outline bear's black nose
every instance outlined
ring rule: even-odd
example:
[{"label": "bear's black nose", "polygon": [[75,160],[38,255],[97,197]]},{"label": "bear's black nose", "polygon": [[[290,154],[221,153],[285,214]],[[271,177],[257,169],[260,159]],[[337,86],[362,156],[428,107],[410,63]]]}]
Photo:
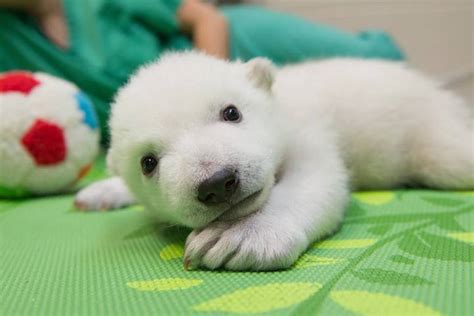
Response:
[{"label": "bear's black nose", "polygon": [[198,200],[207,205],[213,205],[228,201],[230,197],[234,194],[239,184],[238,171],[232,168],[225,168],[220,170],[215,173],[210,177],[201,183],[198,188]]}]

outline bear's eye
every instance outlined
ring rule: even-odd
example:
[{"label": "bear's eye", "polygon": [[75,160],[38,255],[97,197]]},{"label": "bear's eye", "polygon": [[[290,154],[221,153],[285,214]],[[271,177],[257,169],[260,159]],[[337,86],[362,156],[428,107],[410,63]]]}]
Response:
[{"label": "bear's eye", "polygon": [[242,118],[242,116],[240,112],[237,108],[237,107],[233,105],[229,105],[223,110],[221,114],[222,118],[224,121],[228,121],[236,123],[240,122]]},{"label": "bear's eye", "polygon": [[155,170],[158,164],[158,161],[156,157],[152,154],[146,154],[148,155],[143,156],[141,160],[141,164],[142,172],[145,176],[151,176],[152,174]]}]

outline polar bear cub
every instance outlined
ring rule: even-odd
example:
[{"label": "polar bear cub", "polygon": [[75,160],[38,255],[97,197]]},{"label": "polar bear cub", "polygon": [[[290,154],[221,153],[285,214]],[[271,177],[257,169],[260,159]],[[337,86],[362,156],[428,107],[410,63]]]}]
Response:
[{"label": "polar bear cub", "polygon": [[447,189],[474,189],[474,129],[472,111],[460,99],[439,88],[431,81],[402,64],[375,60],[341,59],[310,62],[277,69],[267,60],[259,58],[245,63],[224,61],[196,52],[167,54],[155,63],[142,67],[118,93],[110,119],[111,145],[108,155],[108,166],[117,177],[94,184],[78,193],[75,204],[82,208],[104,208],[119,207],[136,201],[141,203],[161,221],[179,224],[194,228],[187,240],[185,248],[185,266],[239,270],[270,270],[290,267],[309,244],[334,232],[342,222],[351,189],[382,189],[411,184]]}]

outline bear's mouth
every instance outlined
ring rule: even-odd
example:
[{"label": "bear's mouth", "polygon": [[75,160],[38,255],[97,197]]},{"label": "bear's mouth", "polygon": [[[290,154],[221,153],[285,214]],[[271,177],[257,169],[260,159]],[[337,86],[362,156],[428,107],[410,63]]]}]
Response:
[{"label": "bear's mouth", "polygon": [[223,213],[224,214],[231,213],[229,212],[239,211],[245,209],[249,206],[251,206],[254,202],[254,201],[258,199],[263,190],[264,189],[261,189],[245,197],[239,201],[230,205],[229,206]]},{"label": "bear's mouth", "polygon": [[[233,203],[227,203],[224,205],[220,205],[220,207],[212,209],[208,209],[208,212],[213,212],[212,218],[205,223],[197,226],[187,225],[194,228],[204,226],[208,223],[215,220],[235,220],[250,214],[257,210],[254,206],[255,202],[260,198],[264,189],[261,189],[241,199],[237,202]],[[198,218],[202,221],[202,212],[191,214],[188,215],[189,220],[193,222]],[[224,207],[227,206],[227,208]]]}]

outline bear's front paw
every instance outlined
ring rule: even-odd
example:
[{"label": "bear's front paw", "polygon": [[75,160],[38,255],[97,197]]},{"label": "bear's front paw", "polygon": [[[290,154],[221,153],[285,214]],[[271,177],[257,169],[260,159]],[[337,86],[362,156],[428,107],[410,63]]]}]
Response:
[{"label": "bear's front paw", "polygon": [[194,230],[188,237],[186,242],[184,262],[185,268],[203,267],[210,269],[225,268],[231,270],[275,270],[289,268],[307,246],[306,240],[301,231],[293,231],[283,229],[281,224],[272,225],[267,222],[263,225],[259,224],[251,217],[232,222],[217,221],[202,229]]},{"label": "bear's front paw", "polygon": [[77,194],[75,198],[74,204],[77,209],[86,211],[93,210],[105,210],[119,208],[133,204],[134,200],[122,180],[117,177],[113,177],[92,184],[81,190]]}]

